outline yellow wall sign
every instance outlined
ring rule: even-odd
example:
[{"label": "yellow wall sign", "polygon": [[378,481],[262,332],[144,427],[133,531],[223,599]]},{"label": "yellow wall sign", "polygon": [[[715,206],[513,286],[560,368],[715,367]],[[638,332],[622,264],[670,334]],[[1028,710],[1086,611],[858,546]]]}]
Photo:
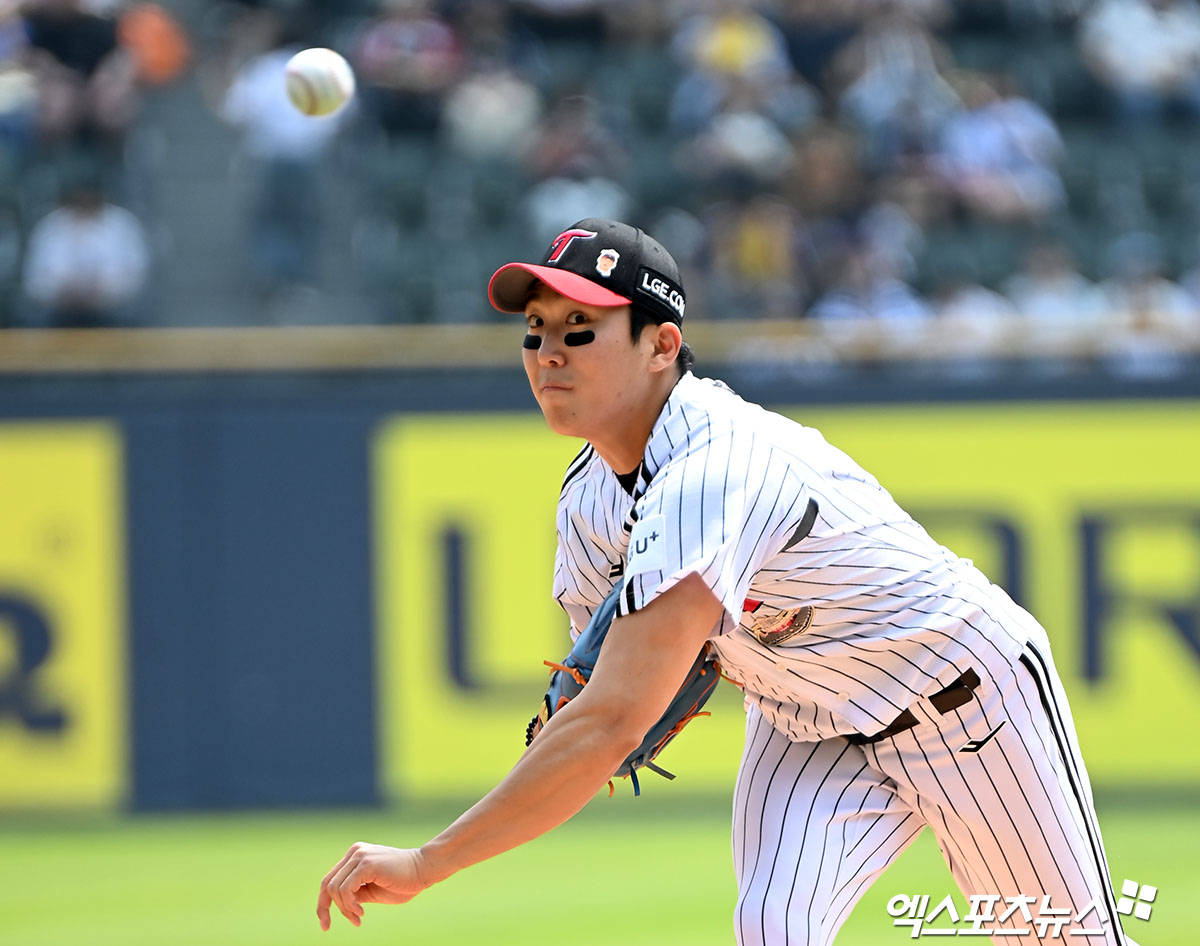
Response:
[{"label": "yellow wall sign", "polygon": [[127,791],[127,750],[125,694],[123,480],[121,440],[114,425],[89,422],[0,424],[0,807],[23,808],[72,806],[103,807],[121,803]]},{"label": "yellow wall sign", "polygon": [[[1015,592],[1048,629],[1094,783],[1200,785],[1200,754],[1180,752],[1171,722],[1200,719],[1200,413],[1197,402],[1148,402],[793,409],[784,412],[820,430],[868,469],[945,544]],[[565,619],[550,599],[555,505],[562,474],[580,444],[554,436],[533,413],[398,417],[380,429],[375,446],[375,477],[381,762],[385,792],[393,797],[467,795],[486,789],[507,770],[523,748],[523,728],[546,686],[543,659],[559,659],[569,648]],[[696,721],[660,760],[680,776],[669,791],[730,790],[742,740],[743,720],[738,692],[723,685],[713,703],[713,718]]]}]

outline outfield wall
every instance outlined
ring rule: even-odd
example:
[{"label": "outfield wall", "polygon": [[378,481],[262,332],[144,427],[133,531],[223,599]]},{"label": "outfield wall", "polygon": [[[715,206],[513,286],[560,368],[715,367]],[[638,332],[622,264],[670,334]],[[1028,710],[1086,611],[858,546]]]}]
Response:
[{"label": "outfield wall", "polygon": [[[563,656],[566,626],[549,597],[554,503],[562,470],[579,445],[548,434],[515,372],[474,372],[4,380],[0,385],[0,809],[337,805],[467,795],[488,787],[520,753],[524,726],[545,685],[543,659]],[[1200,403],[1198,397],[1027,399],[861,403],[863,390],[788,391],[776,388],[746,392],[822,430],[866,466],[945,544],[974,560],[1044,620],[1050,634],[1097,786],[1200,788],[1200,755],[1180,748],[1175,732],[1200,716]],[[740,699],[726,687],[713,713],[667,751],[662,761],[680,776],[671,793],[727,791],[740,743]]]}]

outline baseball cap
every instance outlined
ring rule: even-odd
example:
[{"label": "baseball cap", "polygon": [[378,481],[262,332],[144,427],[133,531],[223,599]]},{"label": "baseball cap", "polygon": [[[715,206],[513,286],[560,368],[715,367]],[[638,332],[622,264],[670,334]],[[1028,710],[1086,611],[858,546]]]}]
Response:
[{"label": "baseball cap", "polygon": [[640,229],[621,222],[600,218],[585,218],[562,232],[552,240],[539,264],[513,262],[500,267],[492,276],[487,289],[492,306],[503,312],[522,313],[534,281],[542,281],[561,294],[578,302],[599,306],[641,305],[660,321],[682,322],[686,303],[678,266],[664,247]]}]

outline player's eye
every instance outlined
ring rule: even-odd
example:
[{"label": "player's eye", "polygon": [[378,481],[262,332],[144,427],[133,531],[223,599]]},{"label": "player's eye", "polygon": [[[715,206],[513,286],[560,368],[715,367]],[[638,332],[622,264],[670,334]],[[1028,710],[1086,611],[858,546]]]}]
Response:
[{"label": "player's eye", "polygon": [[574,312],[568,316],[567,323],[571,325],[576,325],[585,324],[588,320],[587,315],[582,312]]},{"label": "player's eye", "polygon": [[544,322],[540,317],[534,316],[527,316],[527,325],[530,329],[543,327]]}]

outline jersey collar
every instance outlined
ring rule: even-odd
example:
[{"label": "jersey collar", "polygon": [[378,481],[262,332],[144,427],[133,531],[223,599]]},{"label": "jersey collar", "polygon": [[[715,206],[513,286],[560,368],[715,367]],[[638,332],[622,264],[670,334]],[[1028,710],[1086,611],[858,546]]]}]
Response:
[{"label": "jersey collar", "polygon": [[694,399],[703,383],[689,372],[682,376],[673,389],[651,431],[643,457],[640,473],[640,486],[635,495],[640,496],[660,469],[674,456],[686,451],[694,418],[690,419],[685,406]]}]

